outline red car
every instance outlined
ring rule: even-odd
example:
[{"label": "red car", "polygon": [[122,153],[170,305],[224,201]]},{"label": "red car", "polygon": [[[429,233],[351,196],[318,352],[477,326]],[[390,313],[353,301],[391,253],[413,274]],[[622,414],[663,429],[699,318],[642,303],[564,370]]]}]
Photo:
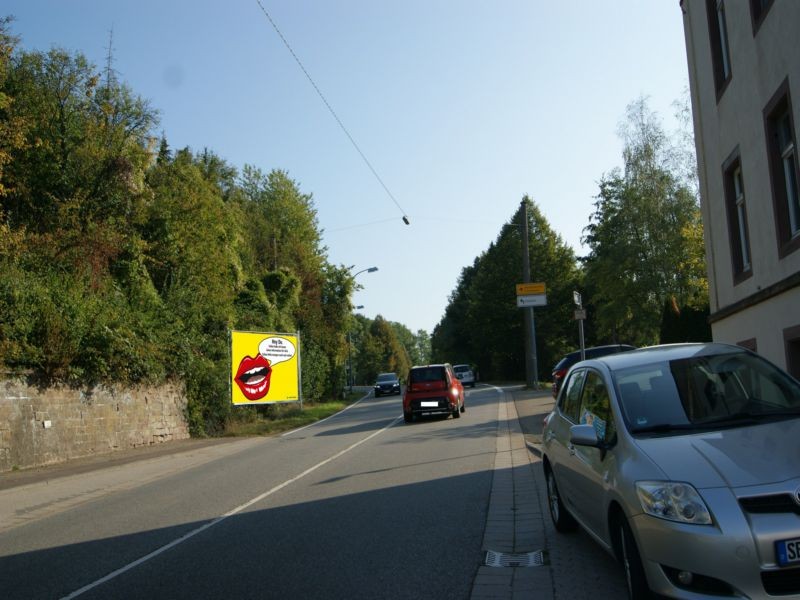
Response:
[{"label": "red car", "polygon": [[412,422],[415,417],[435,415],[451,415],[455,418],[459,418],[461,413],[465,412],[464,399],[464,389],[462,383],[456,376],[451,365],[447,363],[412,367],[407,378],[407,384],[403,400],[403,410],[405,422]]}]

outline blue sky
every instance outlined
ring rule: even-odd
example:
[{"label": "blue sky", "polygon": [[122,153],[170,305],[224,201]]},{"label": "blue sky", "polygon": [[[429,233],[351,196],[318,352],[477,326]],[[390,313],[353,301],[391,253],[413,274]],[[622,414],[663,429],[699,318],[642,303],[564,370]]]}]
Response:
[{"label": "blue sky", "polygon": [[[377,265],[379,272],[359,274],[360,289],[353,299],[367,317],[378,315],[430,333],[442,315],[462,269],[493,242],[526,193],[537,203],[554,229],[580,255],[585,252],[580,243],[602,175],[621,164],[621,144],[616,133],[627,104],[644,94],[669,131],[673,126],[672,105],[688,84],[681,11],[677,0],[635,0],[550,2],[543,0],[340,0],[261,0],[317,85],[401,207],[396,206],[362,160],[277,35],[256,0],[5,0],[0,13],[17,17],[11,30],[22,38],[22,48],[44,50],[54,46],[82,52],[99,67],[104,64],[112,28],[115,67],[122,79],[160,111],[160,126],[172,148],[211,149],[233,165],[286,170],[303,192],[313,194],[330,261],[360,270]],[[412,225],[402,224],[404,212]]]}]

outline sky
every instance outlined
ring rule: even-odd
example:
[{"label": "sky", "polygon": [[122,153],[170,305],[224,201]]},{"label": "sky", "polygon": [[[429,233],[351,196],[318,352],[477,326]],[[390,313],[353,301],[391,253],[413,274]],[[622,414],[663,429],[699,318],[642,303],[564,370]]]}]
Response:
[{"label": "sky", "polygon": [[[100,69],[106,64],[110,39],[114,67],[121,79],[160,112],[157,136],[163,132],[171,148],[209,149],[240,170],[245,165],[286,171],[303,193],[312,194],[329,262],[359,271],[376,266],[379,271],[358,273],[353,303],[369,319],[378,316],[430,333],[442,317],[461,272],[493,243],[526,194],[536,203],[552,227],[579,257],[588,251],[581,243],[603,175],[623,163],[618,129],[627,105],[643,95],[669,131],[675,127],[673,102],[682,97],[689,81],[679,0],[550,1],[535,0],[241,0],[4,0],[0,15],[14,15],[12,30],[25,50],[61,48],[82,53]],[[311,83],[264,13],[268,13],[315,84]],[[377,178],[339,124],[343,126],[381,180]]]}]

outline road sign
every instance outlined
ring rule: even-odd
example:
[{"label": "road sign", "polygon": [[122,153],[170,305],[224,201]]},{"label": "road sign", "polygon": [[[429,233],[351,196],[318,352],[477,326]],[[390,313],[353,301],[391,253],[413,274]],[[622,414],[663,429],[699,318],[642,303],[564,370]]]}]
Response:
[{"label": "road sign", "polygon": [[546,292],[546,287],[544,282],[538,282],[534,283],[522,283],[516,284],[516,292],[517,296],[540,295],[544,295]]},{"label": "road sign", "polygon": [[586,309],[579,309],[574,311],[574,319],[577,320],[585,320],[587,317],[587,313]]},{"label": "road sign", "polygon": [[546,294],[538,294],[534,295],[517,295],[517,306],[521,308],[530,307],[543,306],[547,306],[547,298]]},{"label": "road sign", "polygon": [[574,304],[579,307],[583,306],[582,305],[582,298],[580,293],[576,291],[573,291],[573,296]]}]

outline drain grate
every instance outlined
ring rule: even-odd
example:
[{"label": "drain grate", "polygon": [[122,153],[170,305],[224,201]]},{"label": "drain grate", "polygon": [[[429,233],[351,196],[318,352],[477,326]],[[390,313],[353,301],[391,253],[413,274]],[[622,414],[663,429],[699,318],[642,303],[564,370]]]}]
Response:
[{"label": "drain grate", "polygon": [[545,565],[545,552],[541,550],[524,553],[506,553],[489,550],[486,553],[485,565],[491,567],[536,567]]}]

